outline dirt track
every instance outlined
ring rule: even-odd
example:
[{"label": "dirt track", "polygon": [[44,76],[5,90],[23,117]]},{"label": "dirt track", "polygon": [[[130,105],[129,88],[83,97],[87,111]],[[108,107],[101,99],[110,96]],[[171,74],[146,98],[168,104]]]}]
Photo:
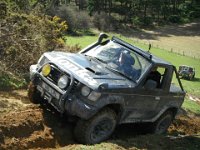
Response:
[{"label": "dirt track", "polygon": [[193,149],[200,149],[200,118],[198,117],[180,116],[175,120],[173,124],[170,128],[167,136],[149,135],[143,135],[142,133],[138,133],[138,128],[133,127],[133,125],[122,125],[118,127],[110,140],[103,143],[96,147],[92,146],[86,146],[78,144],[74,141],[73,136],[73,124],[68,122],[64,117],[62,117],[49,106],[40,105],[34,105],[30,104],[26,96],[26,91],[22,90],[23,91],[0,92],[0,149],[53,149],[57,148],[64,149],[81,149],[85,148],[94,149],[137,149],[135,148],[144,149],[184,149],[190,145]]}]

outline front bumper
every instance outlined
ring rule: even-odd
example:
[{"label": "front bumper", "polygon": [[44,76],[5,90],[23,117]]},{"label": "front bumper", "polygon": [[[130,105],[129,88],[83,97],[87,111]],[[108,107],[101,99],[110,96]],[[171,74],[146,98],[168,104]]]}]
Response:
[{"label": "front bumper", "polygon": [[48,101],[55,109],[61,113],[67,112],[70,115],[76,116],[81,118],[84,119],[88,119],[96,113],[95,108],[95,107],[84,103],[80,98],[71,92],[72,86],[73,88],[74,83],[71,84],[67,90],[62,90],[56,85],[46,78],[40,74],[38,70],[35,66],[31,66],[30,69],[30,73],[31,81],[35,87],[35,90],[39,91],[42,97]]}]

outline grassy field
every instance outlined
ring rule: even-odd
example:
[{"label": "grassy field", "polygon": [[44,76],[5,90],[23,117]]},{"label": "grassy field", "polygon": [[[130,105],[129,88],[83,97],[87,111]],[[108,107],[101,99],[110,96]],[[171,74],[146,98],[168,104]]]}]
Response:
[{"label": "grassy field", "polygon": [[192,101],[187,98],[186,98],[182,106],[185,110],[187,110],[191,111],[191,112],[196,114],[199,115],[200,115],[200,105],[199,105],[194,101]]}]

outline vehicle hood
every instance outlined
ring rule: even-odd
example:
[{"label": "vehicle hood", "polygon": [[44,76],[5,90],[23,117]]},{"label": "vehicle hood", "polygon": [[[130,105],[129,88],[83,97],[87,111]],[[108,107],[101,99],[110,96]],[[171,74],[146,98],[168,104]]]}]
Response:
[{"label": "vehicle hood", "polygon": [[119,73],[115,73],[106,67],[106,64],[103,63],[99,61],[89,57],[82,54],[73,53],[57,52],[48,52],[43,55],[46,57],[53,63],[54,63],[61,69],[67,72],[70,72],[74,77],[74,78],[78,80],[84,84],[95,90],[99,89],[100,86],[104,85],[108,88],[127,88],[134,87],[135,83],[118,74]]}]

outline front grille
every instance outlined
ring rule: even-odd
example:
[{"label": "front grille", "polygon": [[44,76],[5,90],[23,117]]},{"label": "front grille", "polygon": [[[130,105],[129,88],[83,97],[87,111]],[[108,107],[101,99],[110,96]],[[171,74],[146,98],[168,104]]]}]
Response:
[{"label": "front grille", "polygon": [[71,90],[72,94],[74,91],[75,93],[78,88],[80,83],[79,81],[75,79],[74,82],[74,83]]}]

